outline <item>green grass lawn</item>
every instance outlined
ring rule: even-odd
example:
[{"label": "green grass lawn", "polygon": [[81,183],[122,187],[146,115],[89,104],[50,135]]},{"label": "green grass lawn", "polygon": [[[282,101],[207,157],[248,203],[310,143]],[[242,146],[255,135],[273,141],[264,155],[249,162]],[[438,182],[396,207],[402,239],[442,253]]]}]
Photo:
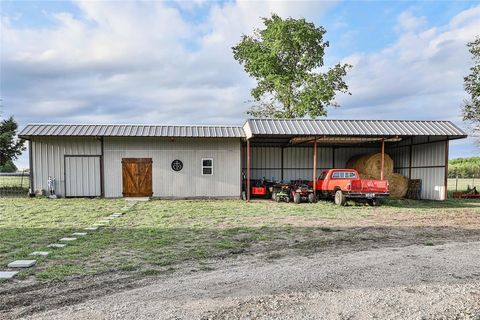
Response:
[{"label": "green grass lawn", "polygon": [[461,208],[466,206],[480,213],[480,202],[462,202],[451,200],[446,202],[394,201],[382,207],[355,206],[338,207],[329,202],[297,205],[267,201],[256,201],[249,203],[233,200],[220,201],[156,200],[138,203],[123,216],[113,221],[108,227],[94,231],[61,249],[46,248],[47,245],[84,228],[125,207],[125,201],[121,199],[65,199],[27,198],[1,198],[0,203],[0,269],[15,259],[26,259],[31,251],[52,251],[48,257],[36,257],[38,264],[35,268],[22,271],[19,278],[32,276],[38,279],[60,279],[74,275],[96,274],[115,271],[151,274],[164,271],[178,263],[187,260],[201,261],[206,258],[226,254],[239,253],[255,245],[267,245],[278,240],[329,238],[332,228],[318,223],[324,221],[359,221],[373,214],[399,212],[428,212],[434,214],[441,208]]}]

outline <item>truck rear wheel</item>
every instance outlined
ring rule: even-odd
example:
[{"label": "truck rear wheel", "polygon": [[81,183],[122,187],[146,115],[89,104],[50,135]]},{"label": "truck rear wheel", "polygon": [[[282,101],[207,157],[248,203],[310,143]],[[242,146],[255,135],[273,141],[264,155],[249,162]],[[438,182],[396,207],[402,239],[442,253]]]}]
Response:
[{"label": "truck rear wheel", "polygon": [[336,205],[343,206],[346,204],[346,198],[342,191],[341,190],[337,190],[335,193],[334,201]]},{"label": "truck rear wheel", "polygon": [[293,199],[295,204],[299,204],[301,201],[301,195],[298,193],[294,193]]}]

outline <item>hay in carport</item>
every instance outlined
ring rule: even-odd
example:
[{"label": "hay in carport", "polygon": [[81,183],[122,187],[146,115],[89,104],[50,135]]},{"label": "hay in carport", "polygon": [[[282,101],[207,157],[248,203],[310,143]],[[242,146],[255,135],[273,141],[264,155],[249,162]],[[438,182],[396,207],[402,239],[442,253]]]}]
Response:
[{"label": "hay in carport", "polygon": [[[381,165],[382,157],[381,153],[373,153],[371,154],[366,154],[358,156],[352,157],[347,163],[347,168],[352,168],[358,171],[359,173],[370,176],[373,179],[381,179]],[[393,173],[393,160],[388,154],[384,154],[384,178],[388,180]]]},{"label": "hay in carport", "polygon": [[389,185],[390,197],[393,198],[404,198],[408,190],[408,179],[405,177],[397,173],[393,173],[389,179],[386,179],[389,181]]}]

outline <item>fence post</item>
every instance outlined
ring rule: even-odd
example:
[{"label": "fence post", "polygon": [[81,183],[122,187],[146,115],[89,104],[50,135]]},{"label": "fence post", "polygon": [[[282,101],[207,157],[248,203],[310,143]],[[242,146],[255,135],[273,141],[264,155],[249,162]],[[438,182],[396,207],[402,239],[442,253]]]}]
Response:
[{"label": "fence post", "polygon": [[23,188],[23,179],[25,171],[25,170],[22,171],[21,182],[21,186],[19,187]]},{"label": "fence post", "polygon": [[455,191],[458,192],[458,173],[456,176],[456,184]]},{"label": "fence post", "polygon": [[476,187],[475,186],[475,174],[473,174],[472,188]]}]

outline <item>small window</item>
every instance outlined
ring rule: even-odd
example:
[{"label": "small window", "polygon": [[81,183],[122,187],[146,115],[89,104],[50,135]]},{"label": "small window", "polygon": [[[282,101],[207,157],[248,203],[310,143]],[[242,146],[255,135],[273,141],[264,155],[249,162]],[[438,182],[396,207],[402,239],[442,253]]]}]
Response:
[{"label": "small window", "polygon": [[332,174],[332,178],[338,179],[343,178],[344,178],[344,172],[335,172]]},{"label": "small window", "polygon": [[354,179],[357,178],[356,173],[354,172],[345,172],[345,178],[350,178]]},{"label": "small window", "polygon": [[213,175],[213,159],[211,158],[203,158],[202,161],[202,175]]},{"label": "small window", "polygon": [[356,174],[353,172],[335,172],[332,174],[332,178],[337,179],[353,179],[357,178]]}]

